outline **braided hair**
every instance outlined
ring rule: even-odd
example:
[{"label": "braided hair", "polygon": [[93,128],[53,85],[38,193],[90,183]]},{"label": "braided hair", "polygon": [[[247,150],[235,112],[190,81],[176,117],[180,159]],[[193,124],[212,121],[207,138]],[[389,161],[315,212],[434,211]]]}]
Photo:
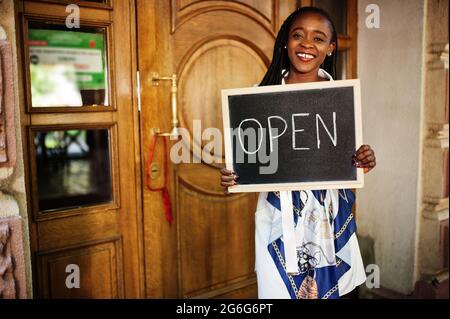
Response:
[{"label": "braided hair", "polygon": [[[300,16],[304,14],[310,14],[308,13],[318,14],[327,19],[331,26],[332,30],[331,29],[332,35],[331,42],[335,42],[335,48],[331,56],[326,56],[321,68],[330,74],[334,79],[336,75],[336,64],[338,47],[337,46],[337,34],[335,26],[327,12],[319,8],[313,7],[301,7],[292,13],[283,23],[279,31],[275,42],[272,61],[263,79],[260,84],[260,86],[275,85],[281,84],[282,79],[289,70],[290,68],[290,62],[287,51],[284,49],[288,41],[290,28],[295,20]],[[283,75],[281,70],[285,70]]]}]

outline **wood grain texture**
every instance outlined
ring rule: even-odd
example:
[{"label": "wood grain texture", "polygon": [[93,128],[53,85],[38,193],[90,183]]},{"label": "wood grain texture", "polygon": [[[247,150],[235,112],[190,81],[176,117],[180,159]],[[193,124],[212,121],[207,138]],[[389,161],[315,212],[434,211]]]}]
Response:
[{"label": "wood grain texture", "polygon": [[[94,6],[84,5],[80,7],[81,26],[104,26],[107,30],[108,79],[111,89],[112,106],[97,110],[90,108],[78,108],[74,110],[63,108],[34,112],[29,104],[30,87],[27,52],[25,43],[27,38],[27,19],[45,19],[52,22],[63,23],[66,15],[64,3],[41,1],[20,1],[21,36],[19,55],[23,62],[20,69],[24,84],[24,94],[21,112],[23,136],[27,136],[25,150],[28,203],[36,203],[36,173],[33,152],[34,145],[30,133],[35,129],[79,129],[90,127],[104,127],[109,129],[110,151],[114,194],[112,203],[54,212],[47,215],[37,212],[35,204],[29,212],[31,249],[33,260],[33,280],[36,298],[138,298],[144,296],[143,261],[141,241],[142,231],[140,204],[140,191],[136,187],[140,172],[139,165],[136,169],[136,155],[139,151],[138,136],[138,121],[135,85],[136,66],[135,47],[135,13],[134,0],[114,1],[114,6]],[[64,268],[67,263],[78,263],[83,270],[81,276],[82,288],[69,290],[64,285],[65,274]]]},{"label": "wood grain texture", "polygon": [[[39,253],[37,258],[40,266],[40,290],[41,297],[54,299],[57,298],[109,298],[124,298],[121,261],[121,245],[120,238],[113,238],[107,241],[96,242],[86,245],[71,247],[69,246],[63,249],[52,251],[44,251]],[[66,284],[66,279],[72,272],[68,271],[67,265],[76,265],[79,269],[80,279],[79,288],[68,288]]]},{"label": "wood grain texture", "polygon": [[213,194],[209,191],[202,191],[218,188],[216,179],[199,178],[199,176],[213,174],[216,169],[201,167],[205,165],[190,164],[188,169],[180,169],[177,181],[178,240],[179,256],[178,255],[181,276],[180,288],[183,297],[192,297],[210,287],[215,287],[228,282],[229,284],[238,278],[247,278],[253,276],[254,264],[254,214],[256,201],[254,196],[241,195],[224,197],[220,192]]},{"label": "wood grain texture", "polygon": [[[243,87],[249,85],[249,83],[258,84],[264,75],[266,70],[267,59],[262,52],[257,52],[257,48],[253,48],[243,39],[222,39],[218,38],[202,44],[189,58],[180,71],[179,82],[180,93],[179,100],[179,114],[180,126],[188,129],[191,137],[191,145],[195,144],[202,149],[211,140],[203,140],[200,134],[194,135],[194,120],[200,125],[202,130],[209,128],[217,128],[223,131],[221,103],[220,93],[222,89]],[[222,162],[224,158],[222,150],[217,150],[209,161]],[[198,92],[198,86],[202,86],[202,91]]]},{"label": "wood grain texture", "polygon": [[276,32],[276,21],[279,3],[279,0],[269,0],[265,1],[251,0],[233,0],[229,1],[217,0],[171,0],[171,32],[175,32],[178,27],[189,20],[194,18],[199,15],[203,15],[213,11],[229,11],[237,14],[246,16],[258,22],[263,27],[272,33]]},{"label": "wood grain texture", "polygon": [[[273,0],[268,1],[252,0],[232,0],[227,2],[235,2],[242,5],[246,6],[257,12],[263,16],[270,21],[272,17],[274,2]],[[225,1],[196,0],[176,0],[176,10],[181,11],[186,10],[188,6],[198,5],[202,3],[211,6],[211,2],[225,2]]]}]

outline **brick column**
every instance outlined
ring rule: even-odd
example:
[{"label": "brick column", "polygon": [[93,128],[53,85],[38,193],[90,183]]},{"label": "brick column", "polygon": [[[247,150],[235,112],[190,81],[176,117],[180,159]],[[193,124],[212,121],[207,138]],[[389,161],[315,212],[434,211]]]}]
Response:
[{"label": "brick column", "polygon": [[439,290],[446,289],[448,294],[448,234],[449,200],[448,171],[449,125],[448,121],[449,111],[448,87],[449,83],[448,62],[449,47],[448,40],[448,1],[428,1],[426,13],[425,42],[426,51],[424,93],[424,144],[422,164],[422,212],[420,218],[420,230],[418,246],[419,281],[416,285],[415,295],[419,297],[439,297]]}]

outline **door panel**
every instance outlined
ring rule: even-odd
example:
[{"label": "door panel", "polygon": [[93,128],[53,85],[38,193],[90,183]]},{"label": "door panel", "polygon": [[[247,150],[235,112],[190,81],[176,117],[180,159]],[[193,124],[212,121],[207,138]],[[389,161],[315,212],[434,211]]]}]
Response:
[{"label": "door panel", "polygon": [[[181,127],[187,128],[192,139],[191,144],[193,149],[198,146],[202,149],[209,141],[202,140],[200,134],[194,135],[194,121],[200,121],[202,129],[211,128],[217,128],[223,130],[220,92],[221,89],[247,86],[251,83],[257,84],[264,75],[268,61],[262,52],[257,52],[258,48],[251,43],[241,38],[233,37],[209,38],[194,48],[192,53],[186,54],[186,63],[180,64],[179,83],[179,95],[180,101],[179,119]],[[207,163],[224,161],[224,154],[218,149],[211,159],[206,159]],[[202,91],[197,90],[201,83]]]},{"label": "door panel", "polygon": [[[217,178],[211,177],[217,174],[217,169],[204,167],[200,164],[187,164],[177,168],[177,189],[176,196],[179,233],[178,237],[179,247],[179,260],[181,280],[181,296],[186,297],[193,297],[211,290],[219,289],[236,282],[238,283],[253,278],[254,266],[254,229],[253,214],[255,207],[255,200],[253,196],[242,195],[225,197],[222,190],[217,188]],[[197,176],[209,176],[209,182]]]},{"label": "door panel", "polygon": [[[67,247],[62,250],[39,252],[39,276],[40,280],[39,285],[40,289],[39,293],[40,297],[47,298],[84,298],[88,297],[103,298],[109,299],[114,298],[124,297],[122,276],[123,276],[121,249],[122,244],[119,236],[105,241],[91,243],[87,245],[77,245],[73,247]],[[80,279],[79,288],[75,289],[68,289],[66,285],[67,271],[66,266],[76,264],[80,270]]]},{"label": "door panel", "polygon": [[[219,171],[223,161],[223,153],[219,151],[200,160],[198,156],[209,139],[202,140],[201,131],[207,128],[222,128],[220,89],[252,86],[260,82],[268,66],[272,53],[276,30],[285,16],[295,8],[295,1],[189,1],[185,0],[159,1],[137,0],[138,29],[138,53],[141,84],[141,125],[143,154],[142,162],[148,161],[148,150],[153,139],[152,128],[159,128],[163,131],[170,131],[170,83],[162,83],[158,86],[153,86],[150,79],[152,71],[166,76],[176,72],[178,76],[178,117],[180,126],[187,129],[191,139],[184,143],[191,153],[191,163],[175,164],[169,161],[170,178],[169,187],[174,210],[174,223],[170,227],[165,220],[160,194],[143,190],[145,275],[148,297],[190,297],[256,298],[256,281],[254,271],[254,215],[256,204],[256,194],[225,195],[219,183]],[[153,159],[159,166],[163,168],[163,154],[160,146]],[[152,183],[161,186],[163,182],[161,173]]]}]

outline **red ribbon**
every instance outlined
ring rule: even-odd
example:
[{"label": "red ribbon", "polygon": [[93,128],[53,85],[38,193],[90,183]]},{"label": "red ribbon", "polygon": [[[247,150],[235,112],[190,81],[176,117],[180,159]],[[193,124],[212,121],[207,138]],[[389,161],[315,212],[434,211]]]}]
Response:
[{"label": "red ribbon", "polygon": [[164,148],[164,186],[159,188],[152,188],[150,183],[151,179],[150,177],[152,160],[157,142],[159,136],[155,133],[152,145],[149,151],[149,155],[147,164],[146,185],[148,189],[153,192],[161,192],[165,211],[166,219],[170,226],[172,222],[171,203],[170,197],[168,189],[168,169],[167,148],[167,144],[166,139],[162,136]]}]

